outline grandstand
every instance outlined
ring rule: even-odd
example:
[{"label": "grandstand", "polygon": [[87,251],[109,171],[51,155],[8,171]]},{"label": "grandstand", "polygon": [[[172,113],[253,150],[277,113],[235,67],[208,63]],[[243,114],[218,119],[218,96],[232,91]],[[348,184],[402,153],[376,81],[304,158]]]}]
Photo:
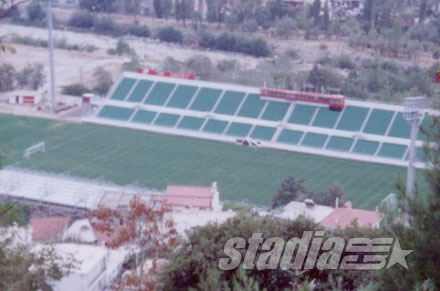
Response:
[{"label": "grandstand", "polygon": [[[401,166],[407,166],[410,125],[404,120],[402,106],[352,100],[348,99],[342,112],[330,111],[328,106],[299,102],[272,101],[261,97],[259,88],[241,86],[134,73],[124,73],[109,94],[108,98],[99,103],[99,108],[94,116],[85,118],[87,122],[149,131],[168,134],[228,142],[234,142],[239,138],[250,138],[260,141],[262,146],[270,148],[322,155],[332,157]],[[427,111],[422,124],[426,126],[430,124],[430,116]],[[422,148],[423,138],[420,133],[417,148]],[[418,166],[423,167],[420,153]]]}]

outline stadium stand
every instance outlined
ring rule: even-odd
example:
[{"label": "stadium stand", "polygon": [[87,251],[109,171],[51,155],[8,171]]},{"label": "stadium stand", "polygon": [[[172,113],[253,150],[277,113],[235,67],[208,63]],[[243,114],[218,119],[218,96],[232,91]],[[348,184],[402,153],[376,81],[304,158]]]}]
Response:
[{"label": "stadium stand", "polygon": [[[163,133],[230,142],[235,142],[237,138],[251,138],[262,142],[262,146],[308,153],[396,165],[403,165],[407,162],[410,128],[403,116],[403,107],[401,106],[347,99],[345,108],[341,112],[331,111],[325,106],[311,103],[278,101],[260,97],[258,88],[182,79],[125,72],[109,93],[109,97],[100,103],[96,114],[84,119],[90,122],[146,130]],[[427,114],[421,124],[425,127],[429,127],[431,119]],[[422,148],[423,135],[419,133],[417,147]],[[418,152],[419,162],[422,154]]]}]

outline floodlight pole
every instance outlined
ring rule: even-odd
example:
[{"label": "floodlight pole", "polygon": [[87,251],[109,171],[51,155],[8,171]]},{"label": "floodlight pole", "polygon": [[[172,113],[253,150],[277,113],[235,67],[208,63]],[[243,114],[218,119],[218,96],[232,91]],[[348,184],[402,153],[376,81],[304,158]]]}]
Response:
[{"label": "floodlight pole", "polygon": [[[418,97],[409,97],[405,99],[404,110],[404,118],[409,122],[411,126],[411,130],[409,150],[409,155],[408,159],[409,161],[407,175],[406,193],[408,198],[413,199],[414,197],[415,174],[416,170],[415,164],[416,162],[416,146],[418,130],[423,117],[423,110],[426,105],[426,98],[420,96]],[[408,213],[409,207],[407,202],[406,209],[407,207],[406,222],[408,222]]]},{"label": "floodlight pole", "polygon": [[48,45],[50,64],[50,83],[51,105],[51,112],[55,114],[56,108],[56,98],[55,85],[54,66],[53,45],[53,40],[52,35],[53,25],[51,7],[52,5],[51,0],[47,0],[47,17],[48,39]]}]

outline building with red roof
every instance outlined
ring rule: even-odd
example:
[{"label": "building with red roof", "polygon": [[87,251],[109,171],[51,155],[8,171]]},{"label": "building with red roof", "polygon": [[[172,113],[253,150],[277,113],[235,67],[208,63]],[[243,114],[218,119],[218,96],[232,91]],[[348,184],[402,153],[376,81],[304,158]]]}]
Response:
[{"label": "building with red roof", "polygon": [[357,209],[353,209],[350,202],[346,202],[342,207],[336,208],[327,216],[320,221],[319,223],[326,228],[333,229],[339,227],[343,229],[350,226],[355,220],[360,227],[375,228],[379,226],[379,224],[384,217],[384,214],[377,212]]},{"label": "building with red roof", "polygon": [[165,204],[175,209],[186,209],[197,208],[203,210],[220,210],[221,208],[219,200],[219,193],[217,187],[217,182],[213,182],[211,187],[196,186],[180,185],[169,185],[165,191],[164,200]]},{"label": "building with red roof", "polygon": [[31,218],[30,223],[32,238],[33,241],[44,241],[42,242],[54,241],[62,238],[63,234],[67,230],[70,219],[65,217],[45,217],[43,218]]}]

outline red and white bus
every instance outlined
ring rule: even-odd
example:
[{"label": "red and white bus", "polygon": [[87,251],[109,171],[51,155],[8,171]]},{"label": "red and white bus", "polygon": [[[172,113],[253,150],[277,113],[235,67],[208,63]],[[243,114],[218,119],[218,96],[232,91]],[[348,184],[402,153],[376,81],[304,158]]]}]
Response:
[{"label": "red and white bus", "polygon": [[337,111],[341,111],[345,106],[345,96],[341,95],[333,95],[317,93],[306,92],[285,90],[283,89],[267,88],[263,87],[265,88],[260,88],[260,96],[268,98],[274,98],[289,101],[298,101],[315,103],[328,105],[330,110]]}]

